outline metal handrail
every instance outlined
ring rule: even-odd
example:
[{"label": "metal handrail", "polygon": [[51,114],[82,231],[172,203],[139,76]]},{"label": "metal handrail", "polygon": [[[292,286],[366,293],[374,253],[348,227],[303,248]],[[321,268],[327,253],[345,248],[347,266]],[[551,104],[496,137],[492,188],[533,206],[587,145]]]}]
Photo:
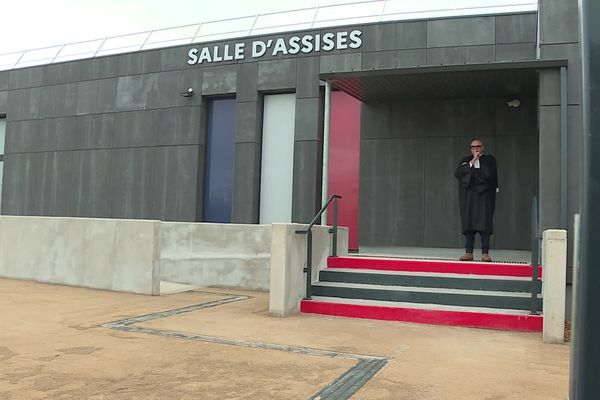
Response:
[{"label": "metal handrail", "polygon": [[343,198],[339,195],[333,194],[315,216],[306,229],[302,230],[295,230],[296,234],[307,234],[307,261],[306,266],[303,270],[306,274],[306,293],[305,300],[310,300],[312,296],[312,228],[316,222],[331,203],[333,200],[333,223],[332,227],[329,231],[332,235],[332,257],[337,257],[337,247],[338,225],[338,205],[337,200]]},{"label": "metal handrail", "polygon": [[532,268],[531,291],[531,304],[530,311],[533,316],[539,314],[538,310],[539,306],[538,292],[540,292],[540,280],[538,276],[538,269],[540,262],[539,253],[540,241],[541,239],[539,231],[539,219],[537,195],[532,198],[531,211],[531,262],[530,264]]}]

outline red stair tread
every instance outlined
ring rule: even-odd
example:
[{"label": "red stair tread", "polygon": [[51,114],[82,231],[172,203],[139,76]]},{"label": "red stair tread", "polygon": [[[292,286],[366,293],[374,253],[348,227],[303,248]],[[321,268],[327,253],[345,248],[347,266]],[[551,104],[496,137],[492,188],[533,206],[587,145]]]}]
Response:
[{"label": "red stair tread", "polygon": [[[353,257],[328,257],[327,264],[327,268],[335,268],[366,269],[392,271],[419,272],[446,273],[502,276],[523,277],[532,277],[532,266],[521,264],[469,262],[405,259],[367,258]],[[541,265],[538,269],[538,277],[542,277],[542,269]]]},{"label": "red stair tread", "polygon": [[335,316],[339,316],[370,319],[381,320],[410,322],[426,324],[456,326],[518,331],[532,331],[541,332],[543,328],[543,317],[539,315],[522,315],[456,311],[437,310],[378,306],[322,302],[309,300],[302,300],[300,306],[301,312]]}]

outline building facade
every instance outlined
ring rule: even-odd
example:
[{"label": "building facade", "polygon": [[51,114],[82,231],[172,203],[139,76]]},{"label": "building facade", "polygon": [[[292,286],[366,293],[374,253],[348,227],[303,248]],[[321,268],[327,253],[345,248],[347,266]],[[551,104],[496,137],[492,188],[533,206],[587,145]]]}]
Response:
[{"label": "building facade", "polygon": [[[576,1],[539,0],[539,12],[488,15],[352,25],[188,45],[17,69],[0,72],[0,130],[4,135],[1,214],[121,218],[240,223],[309,222],[321,206],[323,173],[327,174],[329,193],[341,193],[341,223],[350,226],[351,246],[461,247],[455,167],[467,152],[471,137],[482,137],[486,151],[497,156],[499,171],[494,247],[505,249],[530,248],[532,197],[539,197],[540,228],[571,228],[572,215],[579,211],[582,149],[580,45]],[[334,90],[330,97],[324,88],[327,84]]]}]

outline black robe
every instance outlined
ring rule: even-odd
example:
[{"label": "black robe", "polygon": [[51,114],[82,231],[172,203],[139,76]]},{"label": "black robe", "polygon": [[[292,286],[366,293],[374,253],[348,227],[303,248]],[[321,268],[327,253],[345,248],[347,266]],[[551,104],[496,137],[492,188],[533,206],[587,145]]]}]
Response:
[{"label": "black robe", "polygon": [[458,180],[460,213],[463,234],[469,231],[478,231],[493,234],[493,217],[495,209],[495,200],[497,184],[497,167],[495,157],[484,154],[479,158],[480,168],[471,167],[468,161],[472,160],[472,156],[464,157],[460,162],[455,172],[455,176]]}]

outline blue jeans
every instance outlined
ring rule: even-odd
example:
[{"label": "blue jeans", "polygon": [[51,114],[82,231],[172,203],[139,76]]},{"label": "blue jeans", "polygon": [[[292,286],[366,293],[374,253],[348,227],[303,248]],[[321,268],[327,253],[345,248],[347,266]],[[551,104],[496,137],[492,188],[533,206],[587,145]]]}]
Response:
[{"label": "blue jeans", "polygon": [[466,253],[473,253],[475,238],[476,233],[479,233],[481,238],[481,244],[482,254],[486,254],[489,252],[490,234],[486,232],[470,231],[465,232],[465,243]]}]

